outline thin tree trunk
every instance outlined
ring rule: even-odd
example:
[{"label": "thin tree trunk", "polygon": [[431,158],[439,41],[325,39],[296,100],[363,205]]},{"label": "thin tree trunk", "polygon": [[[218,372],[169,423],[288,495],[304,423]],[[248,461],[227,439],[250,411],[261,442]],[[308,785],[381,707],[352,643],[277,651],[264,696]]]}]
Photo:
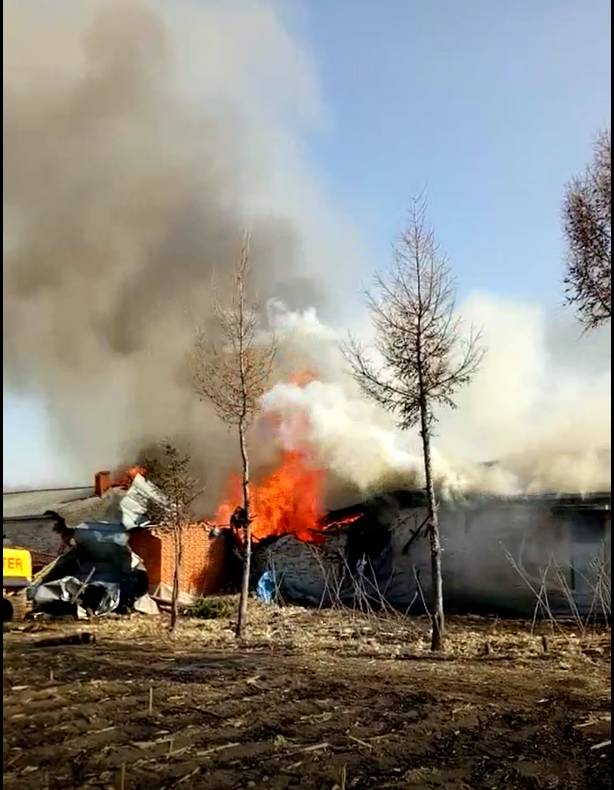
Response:
[{"label": "thin tree trunk", "polygon": [[239,437],[243,471],[242,485],[243,489],[243,506],[245,513],[246,523],[242,578],[236,634],[237,638],[244,638],[247,624],[247,612],[251,563],[251,521],[249,487],[249,461],[245,436],[245,427],[242,420],[239,424]]},{"label": "thin tree trunk", "polygon": [[439,530],[438,510],[433,483],[428,404],[423,400],[421,406],[421,432],[424,458],[425,476],[427,499],[427,512],[429,520],[428,532],[430,542],[432,589],[432,598],[431,611],[432,628],[431,651],[442,651],[444,644],[445,628],[443,598],[443,589],[441,559],[441,546]]},{"label": "thin tree trunk", "polygon": [[179,582],[180,578],[182,554],[182,537],[180,528],[175,528],[174,533],[174,543],[175,555],[171,608],[171,623],[170,628],[173,633],[176,629],[178,614]]}]

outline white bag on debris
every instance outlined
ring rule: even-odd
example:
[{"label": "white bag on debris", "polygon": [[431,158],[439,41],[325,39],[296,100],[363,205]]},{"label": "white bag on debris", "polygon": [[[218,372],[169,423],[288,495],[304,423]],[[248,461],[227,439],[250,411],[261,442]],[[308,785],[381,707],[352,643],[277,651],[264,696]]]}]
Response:
[{"label": "white bag on debris", "polygon": [[135,477],[127,493],[121,501],[120,505],[122,513],[122,523],[126,529],[132,529],[141,526],[146,526],[150,523],[146,516],[148,508],[148,504],[153,501],[163,505],[166,499],[160,490],[152,483],[148,481],[139,473]]},{"label": "white bag on debris", "polygon": [[156,603],[150,595],[146,594],[136,599],[133,607],[136,612],[148,615],[159,615],[159,609]]},{"label": "white bag on debris", "polygon": [[[165,583],[159,583],[152,594],[152,598],[164,604],[170,604],[172,601],[172,586]],[[179,605],[184,606],[190,606],[194,604],[198,598],[198,596],[186,592],[180,591],[178,598]]]}]

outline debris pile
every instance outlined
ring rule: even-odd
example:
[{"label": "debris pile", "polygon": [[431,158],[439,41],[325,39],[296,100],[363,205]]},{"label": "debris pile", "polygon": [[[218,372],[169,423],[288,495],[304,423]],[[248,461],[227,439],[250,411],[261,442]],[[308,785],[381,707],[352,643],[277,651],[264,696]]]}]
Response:
[{"label": "debris pile", "polygon": [[35,610],[55,615],[74,614],[78,616],[99,616],[114,612],[125,612],[132,609],[146,613],[157,613],[157,607],[148,595],[148,579],[147,572],[140,558],[132,552],[128,544],[129,533],[122,524],[95,522],[89,523],[85,522],[70,531],[70,548],[39,574],[28,591],[28,597],[33,602]]},{"label": "debris pile", "polygon": [[161,492],[143,476],[142,470],[136,468],[131,476],[132,482],[120,504],[122,521],[84,521],[71,530],[60,518],[56,528],[68,549],[37,575],[27,592],[35,612],[58,616],[73,615],[80,617],[102,616],[113,612],[122,614],[131,610],[147,614],[158,614],[158,607],[148,593],[149,581],[147,571],[140,557],[129,546],[130,529],[148,525],[146,518],[148,501],[164,501]]}]

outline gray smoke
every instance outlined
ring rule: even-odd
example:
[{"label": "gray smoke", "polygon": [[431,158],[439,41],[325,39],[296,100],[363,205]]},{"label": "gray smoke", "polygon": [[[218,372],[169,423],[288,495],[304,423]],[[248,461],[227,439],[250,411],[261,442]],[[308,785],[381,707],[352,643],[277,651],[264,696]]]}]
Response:
[{"label": "gray smoke", "polygon": [[251,230],[253,282],[262,300],[278,295],[291,307],[327,306],[318,282],[338,256],[339,245],[351,245],[351,230],[332,231],[335,220],[299,152],[302,129],[321,122],[321,106],[308,60],[267,4],[202,2],[20,2],[5,3],[4,159],[5,279],[4,358],[5,390],[42,400],[51,420],[56,454],[49,482],[79,482],[102,466],[132,462],[140,447],[163,436],[184,437],[202,461],[210,489],[215,490],[234,458],[234,444],[207,408],[193,397],[184,365],[195,324],[206,320],[212,275],[220,287],[237,256],[244,229]]},{"label": "gray smoke", "polygon": [[[156,442],[171,436],[190,448],[205,482],[209,506],[216,502],[228,472],[237,465],[236,441],[192,393],[185,360],[195,325],[207,320],[212,276],[221,288],[238,253],[244,229],[251,230],[254,285],[281,337],[280,376],[311,367],[322,380],[304,388],[279,384],[264,397],[264,409],[282,416],[282,436],[257,436],[256,466],[273,464],[281,448],[306,445],[329,474],[329,485],[351,498],[387,486],[420,484],[420,450],[417,433],[399,435],[389,417],[362,398],[344,370],[337,346],[348,317],[338,313],[359,290],[354,273],[364,270],[353,229],[332,208],[303,151],[302,135],[325,120],[310,61],[269,3],[246,0],[104,1],[15,0],[5,3],[4,146],[4,392],[42,404],[52,425],[45,480],[24,477],[23,484],[87,482],[99,468],[133,463]],[[506,493],[610,487],[610,395],[609,334],[582,338],[567,322],[558,323],[539,308],[477,296],[463,310],[485,328],[489,355],[476,381],[459,396],[459,411],[442,415],[435,444],[437,473],[449,491],[484,490]],[[367,324],[353,315],[360,333]],[[329,304],[325,292],[342,297]]]}]

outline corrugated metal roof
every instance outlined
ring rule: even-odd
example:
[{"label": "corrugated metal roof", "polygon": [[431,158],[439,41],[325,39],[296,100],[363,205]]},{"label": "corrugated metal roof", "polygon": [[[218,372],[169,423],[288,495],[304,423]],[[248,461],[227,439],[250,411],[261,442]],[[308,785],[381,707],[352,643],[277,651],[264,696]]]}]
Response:
[{"label": "corrugated metal roof", "polygon": [[55,490],[22,492],[3,494],[3,518],[43,515],[46,511],[54,511],[64,518],[68,526],[74,526],[83,521],[121,521],[121,512],[118,505],[126,492],[123,488],[112,488],[101,497],[95,496],[93,487],[81,489],[59,489]]},{"label": "corrugated metal roof", "polygon": [[41,514],[48,510],[55,510],[65,504],[93,497],[94,493],[94,487],[86,487],[84,488],[54,489],[3,493],[3,516],[21,516],[33,514]]},{"label": "corrugated metal roof", "polygon": [[98,521],[121,522],[121,515],[120,502],[127,492],[122,489],[111,489],[102,497],[90,497],[61,504],[55,508],[51,508],[65,519],[67,526],[74,527],[83,522]]},{"label": "corrugated metal roof", "polygon": [[19,545],[48,556],[56,556],[62,546],[61,538],[54,530],[54,523],[36,519],[47,511],[53,511],[60,515],[69,527],[74,527],[85,521],[121,521],[121,513],[119,503],[125,494],[124,489],[111,489],[102,497],[94,496],[94,488],[90,488],[3,493],[3,519],[20,519],[16,521],[3,521],[3,532],[14,545]]}]

